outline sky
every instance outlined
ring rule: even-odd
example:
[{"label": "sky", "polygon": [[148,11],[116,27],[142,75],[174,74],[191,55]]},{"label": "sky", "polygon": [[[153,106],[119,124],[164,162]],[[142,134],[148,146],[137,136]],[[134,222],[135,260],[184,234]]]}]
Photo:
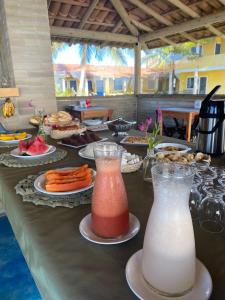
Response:
[{"label": "sky", "polygon": [[[74,44],[65,48],[64,50],[59,52],[59,53],[54,61],[54,63],[61,64],[79,64],[80,62],[79,48],[78,44]],[[94,58],[92,59],[91,64],[96,65],[94,64],[111,66],[115,65],[115,63],[111,57],[107,56],[101,61],[98,61]],[[131,57],[127,55],[126,54],[126,58],[128,66],[133,66],[134,64],[134,59]]]}]

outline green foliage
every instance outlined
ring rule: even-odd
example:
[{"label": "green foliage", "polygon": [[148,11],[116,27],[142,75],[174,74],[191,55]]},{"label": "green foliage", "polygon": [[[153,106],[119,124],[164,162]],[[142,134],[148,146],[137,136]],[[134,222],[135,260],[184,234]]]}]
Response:
[{"label": "green foliage", "polygon": [[156,140],[156,139],[160,132],[160,128],[158,123],[156,121],[153,128],[153,129],[151,133],[147,133],[146,136],[147,136],[148,148],[150,150],[154,149],[154,148],[158,143],[159,145],[159,141]]},{"label": "green foliage", "polygon": [[75,96],[74,90],[69,88],[67,88],[64,92],[58,87],[60,86],[56,86],[55,91],[56,97],[66,97]]}]

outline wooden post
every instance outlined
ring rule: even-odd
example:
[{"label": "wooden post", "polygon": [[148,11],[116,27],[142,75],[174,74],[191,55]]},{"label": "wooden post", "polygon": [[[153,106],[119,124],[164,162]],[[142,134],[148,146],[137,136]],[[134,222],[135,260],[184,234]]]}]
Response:
[{"label": "wooden post", "polygon": [[141,93],[141,44],[139,43],[138,42],[135,46],[135,58],[134,75],[134,94],[137,95]]}]

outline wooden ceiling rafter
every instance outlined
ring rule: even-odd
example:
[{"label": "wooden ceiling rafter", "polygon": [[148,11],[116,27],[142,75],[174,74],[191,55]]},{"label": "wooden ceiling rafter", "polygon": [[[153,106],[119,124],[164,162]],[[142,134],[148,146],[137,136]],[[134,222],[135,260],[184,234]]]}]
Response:
[{"label": "wooden ceiling rafter", "polygon": [[190,20],[182,24],[178,24],[170,26],[167,27],[153,32],[145,34],[140,37],[140,41],[146,42],[152,39],[160,38],[161,36],[165,36],[177,34],[181,33],[185,31],[189,31],[197,28],[204,27],[207,25],[209,25],[220,22],[224,22],[225,20],[225,9],[223,9],[218,12],[208,15],[195,19]]},{"label": "wooden ceiling rafter", "polygon": [[93,0],[91,3],[91,4],[87,10],[80,23],[78,27],[80,29],[82,29],[90,16],[95,8],[96,8],[97,4],[100,1],[98,0]]},{"label": "wooden ceiling rafter", "polygon": [[225,0],[219,0],[219,2],[223,4],[224,6],[225,4]]},{"label": "wooden ceiling rafter", "polygon": [[134,44],[138,42],[138,38],[134,36],[114,33],[108,32],[100,32],[88,30],[74,28],[70,28],[55,26],[51,26],[50,31],[52,36],[54,37],[58,37],[75,38],[97,40],[102,41],[106,41],[122,43]]},{"label": "wooden ceiling rafter", "polygon": [[[130,18],[131,22],[138,28],[141,30],[148,32],[153,32],[153,29],[150,27],[142,23],[137,21],[134,19]],[[176,45],[176,43],[169,39],[165,37],[163,37],[160,39],[170,45],[174,45],[172,46]]]},{"label": "wooden ceiling rafter", "polygon": [[[165,17],[161,15],[155,11],[147,5],[139,0],[128,0],[128,1],[142,10],[147,14],[153,17],[160,22],[168,26],[174,25],[173,24],[173,23]],[[187,33],[185,33],[185,38],[187,38],[189,40],[194,41],[194,38],[192,37]]]},{"label": "wooden ceiling rafter", "polygon": [[[218,20],[210,19],[213,14],[221,12],[225,9],[224,4],[225,0],[172,0],[97,0],[46,0],[49,12],[49,18],[50,26],[57,28],[77,29],[84,30],[79,38],[76,33],[73,41],[83,41],[88,42],[87,31],[90,33],[97,32],[99,37],[99,44],[105,46],[110,44],[116,46],[126,45],[131,48],[131,42],[121,41],[111,36],[104,43],[103,38],[104,34],[109,33],[124,35],[129,39],[131,37],[137,37],[143,47],[147,47],[145,43],[151,48],[164,46],[170,44],[172,45],[184,42],[188,40],[195,42],[200,39],[215,36],[225,36],[225,21],[221,14]],[[210,17],[205,20],[211,20],[210,24],[206,23],[201,23],[203,17]],[[63,35],[62,40],[72,40],[71,36],[67,38]],[[97,43],[97,39],[89,38],[93,43]],[[188,22],[192,21],[196,22],[198,19],[198,24]],[[60,39],[59,34],[55,38]],[[179,30],[174,30],[176,26]],[[182,31],[184,28],[189,30]],[[142,5],[142,9],[138,6]],[[199,20],[201,25],[203,26],[199,26]],[[147,36],[149,40],[145,40]]]},{"label": "wooden ceiling rafter", "polygon": [[120,0],[110,0],[110,1],[121,18],[121,19],[126,26],[128,28],[132,35],[137,36],[139,35],[139,33],[135,26],[132,25],[129,18],[128,14],[121,2]]},{"label": "wooden ceiling rafter", "polygon": [[[177,7],[181,10],[185,12],[185,13],[193,18],[197,18],[201,17],[200,15],[193,10],[188,6],[181,1],[179,0],[166,0],[168,1],[172,4]],[[220,31],[213,26],[211,25],[207,25],[209,26],[205,26],[214,34],[220,36],[223,38],[225,38],[225,35]]]}]

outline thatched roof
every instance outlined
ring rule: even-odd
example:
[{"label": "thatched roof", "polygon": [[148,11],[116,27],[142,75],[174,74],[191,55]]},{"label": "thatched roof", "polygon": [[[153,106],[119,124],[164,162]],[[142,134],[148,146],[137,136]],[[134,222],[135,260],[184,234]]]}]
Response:
[{"label": "thatched roof", "polygon": [[125,0],[47,0],[52,39],[64,40],[71,42],[90,42],[105,45],[114,45],[127,47],[132,47],[135,43],[139,42],[145,47],[152,48],[189,41],[196,41],[200,39],[215,36],[220,36],[225,39],[225,0]]}]

